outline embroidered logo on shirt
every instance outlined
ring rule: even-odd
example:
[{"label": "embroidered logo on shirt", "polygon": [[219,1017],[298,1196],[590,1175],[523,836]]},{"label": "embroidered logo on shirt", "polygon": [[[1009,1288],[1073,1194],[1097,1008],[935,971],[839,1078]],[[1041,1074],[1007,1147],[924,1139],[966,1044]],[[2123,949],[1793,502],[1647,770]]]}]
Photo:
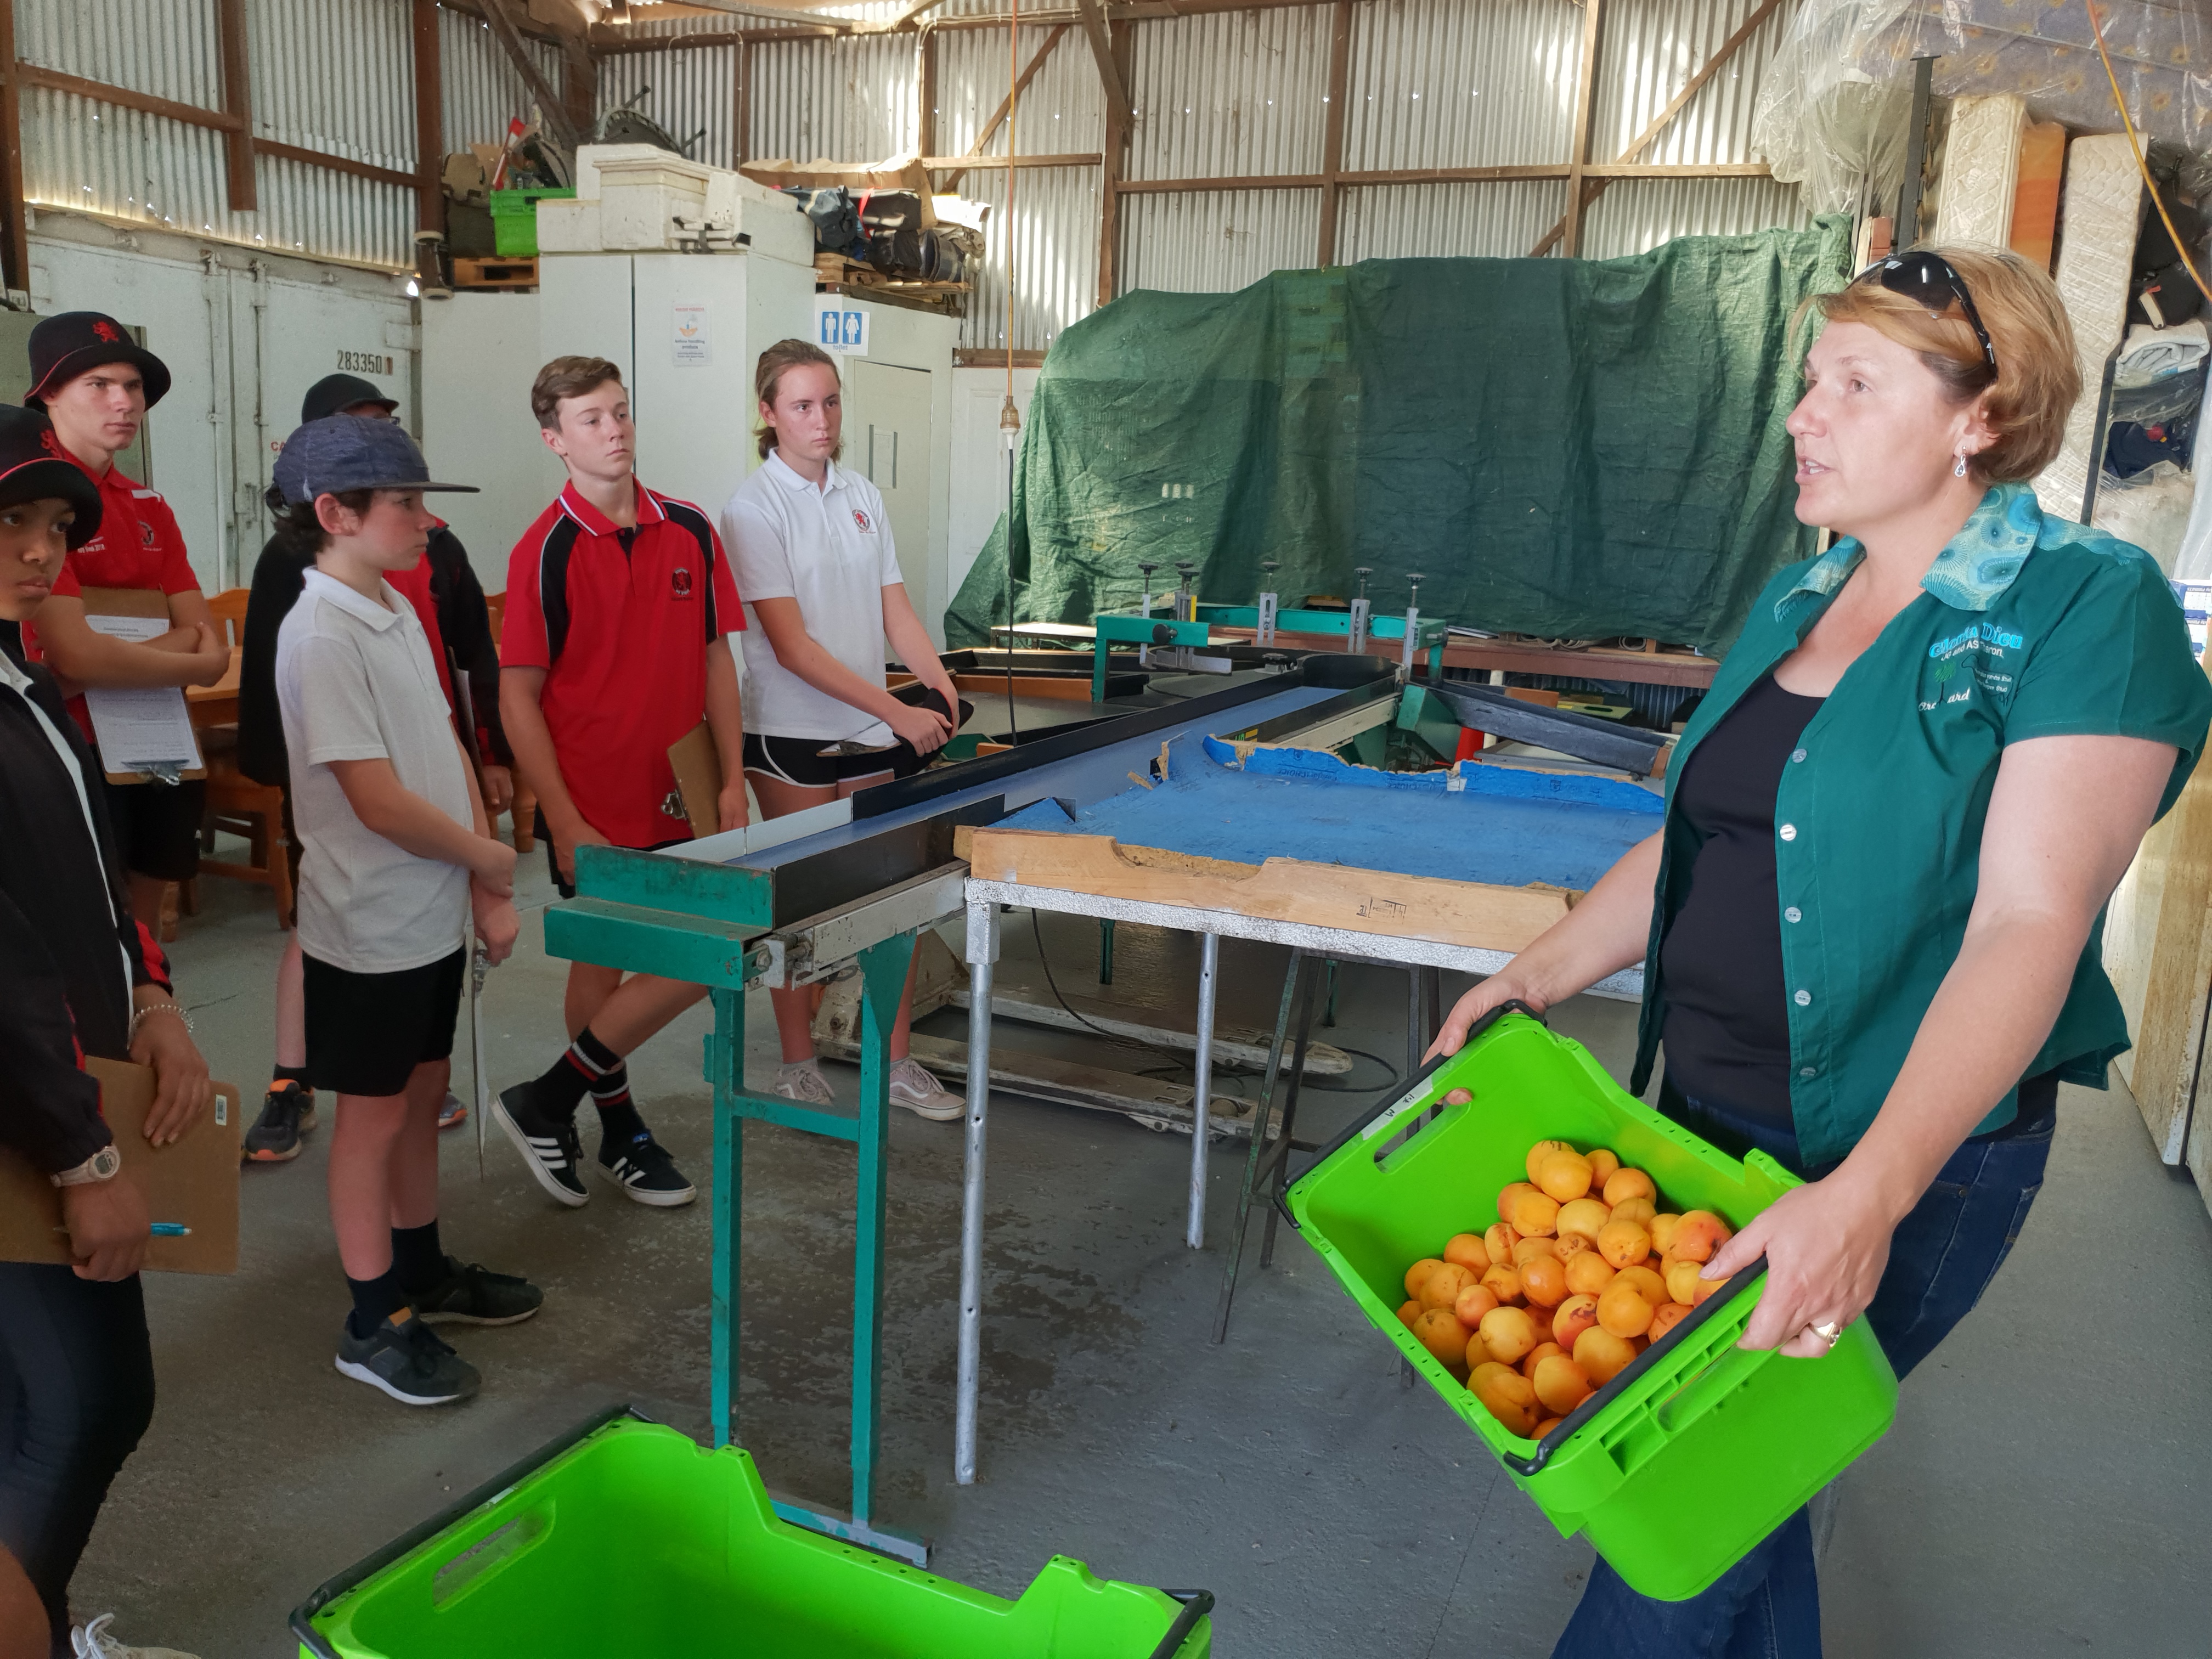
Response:
[{"label": "embroidered logo on shirt", "polygon": [[142,543],[144,547],[150,550],[156,545],[156,532],[153,525],[142,521],[140,526]]},{"label": "embroidered logo on shirt", "polygon": [[672,572],[672,592],[673,597],[679,599],[690,598],[692,591],[691,574],[687,567],[678,567]]},{"label": "embroidered logo on shirt", "polygon": [[860,534],[875,534],[875,527],[868,514],[863,509],[854,508],[851,513]]}]

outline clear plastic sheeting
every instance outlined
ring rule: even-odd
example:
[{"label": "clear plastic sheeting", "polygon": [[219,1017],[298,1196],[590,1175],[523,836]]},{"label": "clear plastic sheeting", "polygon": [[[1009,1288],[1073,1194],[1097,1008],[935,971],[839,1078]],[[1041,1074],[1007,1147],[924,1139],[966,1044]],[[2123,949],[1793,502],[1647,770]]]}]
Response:
[{"label": "clear plastic sheeting", "polygon": [[[1901,180],[1910,112],[1912,59],[1934,57],[1933,91],[1942,98],[2008,94],[2025,100],[2030,122],[2057,120],[2081,132],[2117,132],[2121,124],[2082,3],[2048,5],[2014,0],[1803,0],[1777,56],[1754,114],[1753,139],[1781,179],[1799,184],[1810,212],[1847,210],[1867,200],[1883,211]],[[2104,38],[2130,115],[2142,133],[2202,152],[2212,149],[2212,9],[2201,0],[2099,0]]]}]

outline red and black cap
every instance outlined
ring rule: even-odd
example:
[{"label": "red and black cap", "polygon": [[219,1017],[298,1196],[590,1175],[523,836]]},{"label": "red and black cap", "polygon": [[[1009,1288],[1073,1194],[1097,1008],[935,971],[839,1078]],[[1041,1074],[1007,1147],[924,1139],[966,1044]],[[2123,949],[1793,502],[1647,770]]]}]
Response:
[{"label": "red and black cap", "polygon": [[76,519],[65,530],[66,546],[73,551],[98,535],[103,514],[99,489],[81,468],[58,455],[46,441],[52,428],[46,416],[37,410],[0,404],[0,510],[38,500],[61,499],[73,508]]},{"label": "red and black cap", "polygon": [[139,369],[143,378],[146,407],[155,406],[171,387],[171,374],[162,361],[137,343],[120,323],[102,313],[69,312],[40,320],[30,334],[27,349],[34,383],[22,401],[28,406],[43,409],[46,397],[91,369],[108,363],[128,362]]}]

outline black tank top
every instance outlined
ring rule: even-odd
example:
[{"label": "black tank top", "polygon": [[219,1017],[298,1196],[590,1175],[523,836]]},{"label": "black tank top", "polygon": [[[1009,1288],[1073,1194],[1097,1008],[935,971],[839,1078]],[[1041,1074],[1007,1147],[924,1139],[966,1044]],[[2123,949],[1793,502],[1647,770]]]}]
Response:
[{"label": "black tank top", "polygon": [[1683,1094],[1780,1127],[1791,1128],[1790,1056],[1774,840],[1776,798],[1783,769],[1822,699],[1796,695],[1776,685],[1771,674],[1760,678],[1698,745],[1676,787],[1675,805],[1698,840],[1686,898],[1662,939],[1659,953],[1666,1008],[1662,1032],[1668,1081]]}]

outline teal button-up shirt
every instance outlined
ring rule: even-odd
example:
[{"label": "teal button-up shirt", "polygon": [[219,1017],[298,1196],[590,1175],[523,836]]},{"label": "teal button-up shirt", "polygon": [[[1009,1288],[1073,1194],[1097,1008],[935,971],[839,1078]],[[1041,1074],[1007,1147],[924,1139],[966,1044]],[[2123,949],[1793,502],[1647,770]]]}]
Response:
[{"label": "teal button-up shirt", "polygon": [[[2212,720],[2212,684],[2193,656],[2183,612],[2150,557],[2106,533],[2045,514],[2026,484],[1996,485],[1932,565],[1917,597],[1850,667],[1808,725],[1777,788],[1775,848],[1791,1054],[1791,1105],[1802,1154],[1810,1165],[1844,1156],[1874,1121],[1960,945],[1975,896],[1984,820],[2005,746],[2027,738],[2063,734],[2124,735],[2170,744],[2180,750],[2159,810],[2170,808],[2197,760]],[[1660,941],[1686,897],[1698,837],[1674,806],[1674,787],[1697,745],[1752,686],[1802,641],[1864,556],[1848,538],[1822,556],[1784,568],[1768,586],[1680,739],[1668,774],[1664,838],[1632,1088],[1647,1084],[1665,1019]],[[2101,916],[2076,967],[2069,996],[2029,1076],[2056,1069],[2068,1080],[2103,1087],[2107,1061],[2129,1046],[2122,1009],[2101,965]],[[2009,1091],[1978,1128],[1984,1133],[2012,1120],[2017,1093]]]}]

